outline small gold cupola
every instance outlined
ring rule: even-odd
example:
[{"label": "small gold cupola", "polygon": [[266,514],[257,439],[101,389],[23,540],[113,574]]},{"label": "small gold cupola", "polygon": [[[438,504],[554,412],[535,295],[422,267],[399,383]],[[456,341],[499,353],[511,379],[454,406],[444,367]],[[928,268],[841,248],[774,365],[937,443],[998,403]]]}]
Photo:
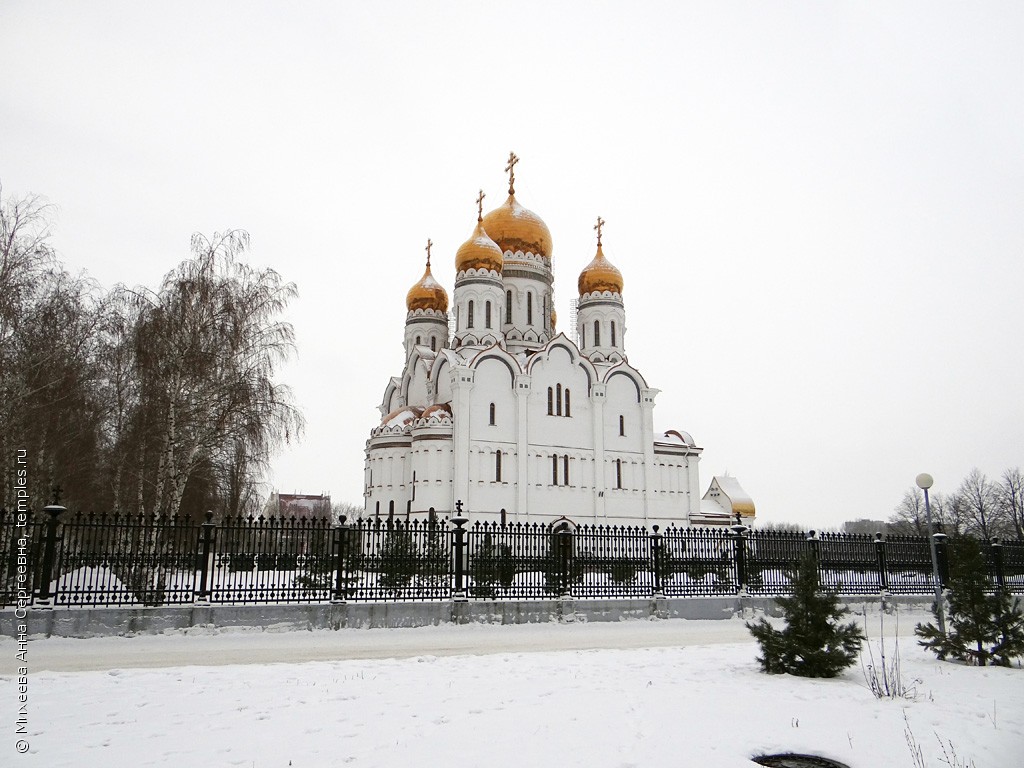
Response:
[{"label": "small gold cupola", "polygon": [[456,274],[460,273],[470,269],[501,272],[503,268],[503,257],[501,248],[489,236],[483,223],[482,208],[482,202],[485,196],[481,189],[477,199],[478,207],[478,218],[476,227],[472,235],[458,250],[456,256]]},{"label": "small gold cupola", "polygon": [[607,291],[620,294],[623,290],[623,278],[621,273],[604,255],[602,245],[602,231],[605,221],[599,217],[594,228],[597,230],[597,251],[595,257],[581,272],[578,279],[578,288],[580,296],[590,293]]},{"label": "small gold cupola", "polygon": [[427,245],[427,256],[425,272],[420,280],[410,288],[407,294],[406,301],[408,311],[413,311],[418,309],[438,311],[444,313],[448,308],[448,297],[444,288],[435,279],[432,274],[430,264],[430,250],[432,243],[428,238]]}]

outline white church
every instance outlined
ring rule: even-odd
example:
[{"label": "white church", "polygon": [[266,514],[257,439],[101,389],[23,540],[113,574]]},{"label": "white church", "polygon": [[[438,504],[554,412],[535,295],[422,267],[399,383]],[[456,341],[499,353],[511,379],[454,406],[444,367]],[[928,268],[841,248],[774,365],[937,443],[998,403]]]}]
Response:
[{"label": "white church", "polygon": [[483,216],[481,192],[475,230],[455,254],[456,276],[452,300],[431,274],[429,240],[425,273],[406,294],[405,369],[387,384],[380,410],[383,418],[367,440],[365,468],[365,515],[407,519],[453,516],[457,501],[470,520],[549,523],[564,518],[576,524],[629,525],[731,524],[739,513],[747,523],[754,517],[754,504],[733,477],[715,477],[702,500],[698,467],[702,448],[683,430],[655,431],[653,411],[658,392],[627,359],[623,275],[602,253],[602,219],[597,219],[597,253],[578,275],[577,339],[557,331],[553,299],[552,238],[544,220],[518,203],[514,189],[516,156],[509,157],[509,196],[501,206]]}]

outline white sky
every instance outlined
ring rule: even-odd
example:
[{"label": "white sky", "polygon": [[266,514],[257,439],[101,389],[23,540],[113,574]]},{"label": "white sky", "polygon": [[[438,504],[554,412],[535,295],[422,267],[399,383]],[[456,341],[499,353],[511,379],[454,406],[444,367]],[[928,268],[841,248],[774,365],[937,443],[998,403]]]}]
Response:
[{"label": "white sky", "polygon": [[685,428],[703,445],[702,487],[728,469],[755,499],[760,520],[832,526],[856,517],[885,518],[921,470],[936,476],[936,490],[951,491],[974,465],[991,476],[1024,462],[1020,291],[1024,196],[1024,6],[1018,3],[439,3],[56,3],[3,0],[0,7],[0,175],[5,195],[41,193],[60,208],[53,241],[69,268],[86,270],[102,283],[155,284],[188,253],[189,235],[242,227],[252,233],[254,264],[276,268],[301,291],[290,313],[298,335],[300,361],[285,372],[309,421],[305,440],[275,461],[274,483],[281,491],[330,492],[335,500],[361,503],[364,444],[389,377],[401,373],[405,291],[422,275],[425,240],[435,242],[435,274],[451,293],[455,249],[472,233],[477,189],[487,192],[486,211],[504,200],[508,151],[518,153],[516,196],[552,230],[559,328],[566,331],[578,272],[594,255],[593,221],[605,217],[605,253],[624,273],[629,358],[661,392],[655,411],[655,429]]}]

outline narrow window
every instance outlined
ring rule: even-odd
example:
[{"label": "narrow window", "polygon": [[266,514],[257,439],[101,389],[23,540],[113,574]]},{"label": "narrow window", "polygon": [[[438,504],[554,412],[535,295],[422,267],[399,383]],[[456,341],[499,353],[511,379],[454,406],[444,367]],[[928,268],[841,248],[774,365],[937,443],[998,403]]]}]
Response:
[{"label": "narrow window", "polygon": [[412,480],[412,486],[411,499],[415,501],[416,495],[416,486],[417,474],[414,470]]},{"label": "narrow window", "polygon": [[557,455],[552,455],[552,484],[558,486],[558,459]]},{"label": "narrow window", "polygon": [[549,320],[549,315],[547,303],[547,298],[546,294],[543,298],[543,312],[542,323],[545,329],[547,329]]},{"label": "narrow window", "polygon": [[417,346],[421,344],[421,338],[420,336],[416,336],[415,341],[415,343]]},{"label": "narrow window", "polygon": [[[594,321],[594,338],[593,342],[594,346],[600,346],[600,328],[599,321]],[[470,316],[469,327],[472,327],[472,303],[470,303]]]},{"label": "narrow window", "polygon": [[467,312],[467,328],[474,328],[474,303],[471,299],[468,303]]},{"label": "narrow window", "polygon": [[624,430],[624,416],[620,414],[619,419],[619,435],[623,437],[625,433]]},{"label": "narrow window", "polygon": [[380,501],[376,501],[375,512],[375,516],[378,520],[380,517]]},{"label": "narrow window", "polygon": [[532,326],[533,322],[533,310],[532,293],[528,292],[527,295],[527,324]]},{"label": "narrow window", "polygon": [[556,387],[556,415],[561,416],[562,414],[562,388],[559,383]]},{"label": "narrow window", "polygon": [[569,485],[569,464],[570,462],[568,454],[563,457],[563,484],[567,486]]},{"label": "narrow window", "polygon": [[512,324],[512,291],[508,290],[506,293],[506,309],[505,324]]},{"label": "narrow window", "polygon": [[502,452],[498,450],[495,455],[495,481],[499,483],[502,479]]},{"label": "narrow window", "polygon": [[491,302],[487,301],[485,304],[485,327],[490,330],[491,327]]},{"label": "narrow window", "polygon": [[614,321],[611,321],[610,326],[610,341],[612,347],[616,346],[616,326]]},{"label": "narrow window", "polygon": [[548,387],[547,392],[547,409],[548,415],[554,415],[553,406],[553,389],[550,387]]},{"label": "narrow window", "polygon": [[431,350],[436,352],[436,337],[432,336],[430,346],[431,346]]},{"label": "narrow window", "polygon": [[622,472],[621,459],[616,459],[616,488],[621,490],[622,486]]},{"label": "narrow window", "polygon": [[495,425],[495,403],[490,403],[489,408],[489,425]]},{"label": "narrow window", "polygon": [[584,325],[581,329],[581,346],[582,348],[586,348],[585,326]]},{"label": "narrow window", "polygon": [[567,387],[564,392],[565,405],[564,406],[564,414],[567,418],[571,416],[570,404],[570,391]]}]

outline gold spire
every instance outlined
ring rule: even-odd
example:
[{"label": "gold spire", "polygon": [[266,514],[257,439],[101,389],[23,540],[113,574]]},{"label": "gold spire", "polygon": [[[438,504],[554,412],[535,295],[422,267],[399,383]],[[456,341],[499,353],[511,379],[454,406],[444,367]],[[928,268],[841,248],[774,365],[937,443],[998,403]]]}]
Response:
[{"label": "gold spire", "polygon": [[623,289],[623,280],[621,272],[604,256],[602,245],[602,234],[605,221],[599,216],[594,228],[597,232],[597,251],[595,257],[581,272],[578,279],[578,290],[581,297],[589,293],[609,291],[613,293],[621,294]]},{"label": "gold spire", "polygon": [[514,167],[519,161],[519,159],[514,152],[510,152],[508,162],[504,170],[509,173],[509,195],[514,197]]},{"label": "gold spire", "polygon": [[478,208],[478,220],[472,236],[464,243],[459,248],[456,255],[456,274],[470,269],[501,272],[503,268],[503,256],[501,248],[489,237],[483,225],[482,204],[485,195],[481,189],[476,200]]},{"label": "gold spire", "polygon": [[426,309],[442,312],[446,312],[448,308],[448,297],[446,291],[433,277],[430,264],[432,241],[428,239],[426,249],[427,254],[425,271],[422,278],[410,288],[407,294],[407,310]]}]

